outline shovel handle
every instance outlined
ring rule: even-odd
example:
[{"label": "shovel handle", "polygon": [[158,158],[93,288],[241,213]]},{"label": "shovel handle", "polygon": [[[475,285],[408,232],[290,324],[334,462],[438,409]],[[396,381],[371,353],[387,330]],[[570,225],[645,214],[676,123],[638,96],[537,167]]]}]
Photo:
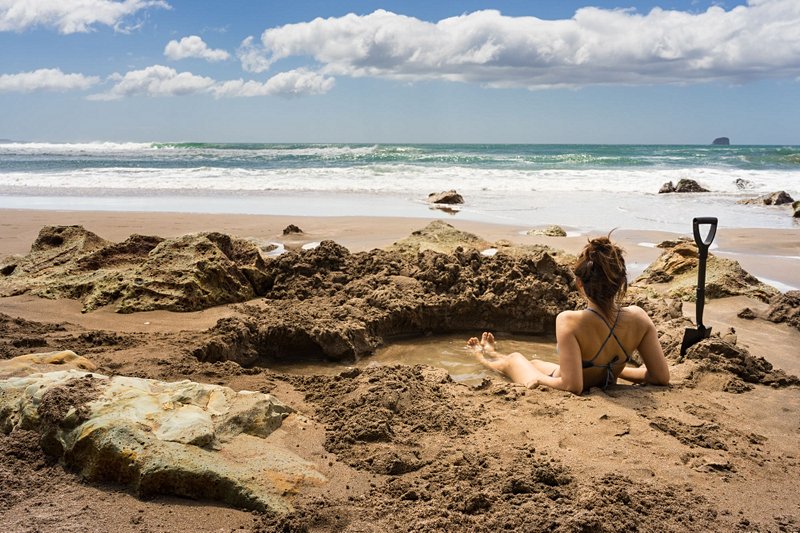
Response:
[{"label": "shovel handle", "polygon": [[[705,248],[707,250],[715,238],[715,234],[717,229],[718,219],[715,217],[695,217],[693,220],[693,233],[695,241],[699,249]],[[710,225],[708,233],[704,240],[700,233],[700,225]]]},{"label": "shovel handle", "polygon": [[[718,219],[715,217],[697,217],[693,219],[693,231],[695,242],[698,248],[699,254],[698,279],[696,301],[696,322],[698,328],[701,332],[705,330],[702,320],[704,307],[705,293],[705,285],[706,263],[709,248],[714,239],[717,227]],[[709,231],[704,240],[700,233],[700,225],[710,225]]]}]

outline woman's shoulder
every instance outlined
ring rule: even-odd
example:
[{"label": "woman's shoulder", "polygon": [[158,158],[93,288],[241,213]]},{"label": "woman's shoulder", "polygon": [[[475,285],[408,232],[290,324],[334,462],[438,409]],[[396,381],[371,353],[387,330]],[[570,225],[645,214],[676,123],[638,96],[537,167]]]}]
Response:
[{"label": "woman's shoulder", "polygon": [[641,322],[645,324],[649,324],[653,322],[650,317],[645,310],[640,307],[636,305],[630,305],[622,308],[624,312],[630,316],[638,322]]}]

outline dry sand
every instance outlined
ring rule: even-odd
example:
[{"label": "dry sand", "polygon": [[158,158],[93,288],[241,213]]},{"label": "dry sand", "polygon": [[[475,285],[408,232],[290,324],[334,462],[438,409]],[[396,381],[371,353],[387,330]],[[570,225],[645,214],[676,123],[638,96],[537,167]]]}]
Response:
[{"label": "dry sand", "polygon": [[[498,378],[480,389],[447,382],[439,372],[417,368],[372,368],[343,381],[332,376],[283,376],[264,369],[244,372],[234,363],[203,364],[185,354],[177,339],[199,334],[235,311],[229,305],[191,313],[150,312],[119,315],[105,309],[82,315],[79,302],[45,300],[25,295],[0,299],[0,313],[60,328],[3,323],[4,336],[11,339],[17,328],[36,327],[47,346],[28,350],[72,349],[96,362],[104,372],[167,379],[189,379],[272,393],[297,409],[275,436],[320,467],[331,483],[295,497],[296,514],[283,518],[267,517],[211,504],[164,497],[142,502],[118,486],[87,484],[44,456],[32,434],[0,435],[3,460],[0,464],[0,531],[385,531],[389,530],[722,531],[800,531],[800,388],[759,386],[741,395],[723,391],[720,375],[700,372],[695,361],[673,366],[672,388],[620,386],[578,397],[552,390],[527,390]],[[109,240],[122,240],[133,233],[172,236],[210,230],[284,243],[283,228],[293,222],[306,232],[288,245],[332,239],[354,251],[389,245],[428,223],[420,219],[339,217],[335,218],[1,210],[0,215],[0,256],[26,253],[42,225],[79,224]],[[797,230],[719,230],[718,250],[739,261],[754,275],[800,288],[800,241]],[[720,332],[735,326],[739,344],[791,373],[800,374],[800,332],[784,325],[738,319],[735,315],[744,305],[756,309],[765,304],[738,297],[714,301],[706,306],[707,323]],[[525,228],[459,221],[456,216],[447,222],[488,239],[547,244],[573,253],[585,244],[585,236],[554,238],[525,236]],[[639,243],[657,243],[673,234],[624,230],[614,234],[627,250],[629,263],[643,270],[661,251]],[[353,433],[375,421],[374,407],[390,400],[410,403],[392,419],[393,434],[379,442],[360,442]],[[686,305],[683,313],[693,317],[693,307]],[[101,329],[107,336],[86,334]]]}]

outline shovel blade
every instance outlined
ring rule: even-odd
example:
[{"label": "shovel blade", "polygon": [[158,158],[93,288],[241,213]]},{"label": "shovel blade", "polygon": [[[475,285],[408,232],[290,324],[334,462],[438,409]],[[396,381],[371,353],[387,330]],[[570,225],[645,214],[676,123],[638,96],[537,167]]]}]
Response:
[{"label": "shovel blade", "polygon": [[711,327],[702,327],[698,328],[686,328],[684,334],[683,340],[682,340],[680,356],[683,358],[690,347],[704,339],[709,338],[711,333]]}]

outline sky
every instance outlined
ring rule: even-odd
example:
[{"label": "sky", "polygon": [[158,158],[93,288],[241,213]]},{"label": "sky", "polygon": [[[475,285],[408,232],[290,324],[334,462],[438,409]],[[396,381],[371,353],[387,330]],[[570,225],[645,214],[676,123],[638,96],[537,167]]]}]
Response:
[{"label": "sky", "polygon": [[800,145],[800,0],[541,1],[529,0],[439,2],[425,1],[286,0],[0,0],[0,139],[47,142],[132,141],[382,143],[542,143],[707,144],[719,136],[728,136],[733,144]]}]

